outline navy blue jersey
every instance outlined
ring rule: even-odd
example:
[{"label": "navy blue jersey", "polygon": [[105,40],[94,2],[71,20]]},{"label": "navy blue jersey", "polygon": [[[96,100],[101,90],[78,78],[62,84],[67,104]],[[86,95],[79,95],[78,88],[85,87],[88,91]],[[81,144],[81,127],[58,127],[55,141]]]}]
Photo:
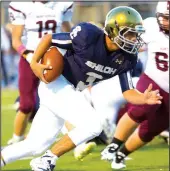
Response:
[{"label": "navy blue jersey", "polygon": [[119,75],[122,91],[125,91],[133,87],[131,80],[130,74],[126,73],[135,67],[137,60],[137,55],[130,54],[120,49],[112,52],[109,52],[106,47],[105,40],[105,35],[103,30],[92,24],[88,23],[81,23],[76,26],[72,28],[72,33],[63,33],[53,34],[52,39],[52,45],[61,48],[68,50],[64,56],[64,69],[63,74],[67,80],[73,84],[78,90],[82,90],[88,86],[92,86],[94,83]]}]

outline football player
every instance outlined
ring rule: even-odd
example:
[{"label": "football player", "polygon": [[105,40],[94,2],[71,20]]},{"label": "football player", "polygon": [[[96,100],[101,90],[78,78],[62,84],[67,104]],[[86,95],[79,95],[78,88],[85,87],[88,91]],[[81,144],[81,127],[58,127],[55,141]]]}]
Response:
[{"label": "football player", "polygon": [[[91,103],[94,108],[102,118],[103,122],[103,132],[97,137],[89,142],[81,144],[74,149],[74,155],[75,159],[79,160],[83,160],[83,158],[87,155],[92,152],[98,143],[106,144],[107,145],[111,143],[115,130],[118,118],[119,118],[119,109],[127,103],[122,94],[121,89],[119,85],[119,79],[117,75],[116,77],[106,80],[102,81],[95,85],[90,88],[83,90],[83,92],[87,100]],[[147,55],[143,56],[143,55],[138,56],[138,61],[135,67],[132,72],[132,81],[135,88],[136,84],[145,67],[145,64],[147,59]],[[112,88],[114,85],[114,92],[112,92]],[[140,59],[143,57],[142,62]]]},{"label": "football player", "polygon": [[[31,165],[32,169],[38,171],[53,170],[55,166],[55,163],[58,158],[78,145],[91,139],[99,135],[102,130],[102,121],[93,107],[88,102],[81,91],[87,87],[92,85],[97,82],[119,75],[120,82],[124,97],[128,101],[135,104],[161,104],[162,96],[159,95],[159,90],[152,91],[152,83],[147,87],[144,93],[140,93],[133,88],[129,71],[136,65],[138,50],[144,43],[140,37],[144,30],[142,23],[142,17],[135,9],[124,6],[113,8],[106,16],[105,29],[104,31],[92,24],[88,23],[80,23],[73,28],[71,33],[48,34],[43,37],[35,52],[31,63],[31,67],[34,72],[42,81],[39,86],[40,107],[34,119],[29,133],[27,137],[24,141],[14,144],[5,148],[1,151],[1,166],[23,157],[31,155],[36,155],[41,153],[46,149],[55,141],[55,138],[59,133],[64,124],[65,120],[69,122],[76,127],[61,138],[50,151],[46,152],[42,157],[32,160]],[[51,69],[51,66],[42,65],[38,62],[51,45],[65,50],[65,54],[63,51],[64,67],[62,75],[52,82],[48,84],[47,83],[43,76],[44,69]]]},{"label": "football player", "polygon": [[[39,79],[35,76],[30,67],[29,63],[35,49],[41,39],[45,34],[50,33],[54,33],[61,32],[63,28],[65,32],[66,31],[70,31],[70,26],[69,24],[72,18],[73,6],[73,2],[61,2],[63,3],[58,2],[40,1],[35,1],[31,2],[11,2],[9,5],[9,16],[12,24],[11,28],[12,36],[12,44],[15,50],[19,53],[20,57],[19,66],[19,90],[20,98],[19,109],[16,116],[14,123],[14,131],[12,139],[9,140],[7,144],[9,145],[24,139],[24,133],[26,129],[28,118],[33,114],[36,107],[35,103],[36,97],[36,93],[39,83]],[[22,39],[23,33],[26,38],[26,44],[24,44]]]},{"label": "football player", "polygon": [[[148,59],[145,71],[140,78],[137,84],[137,88],[140,92],[144,92],[145,89],[151,81],[154,89],[159,89],[161,94],[163,97],[162,104],[152,105],[141,105],[143,106],[135,105],[129,105],[127,112],[120,120],[116,129],[113,140],[112,139],[112,144],[107,147],[102,153],[102,159],[113,160],[111,167],[114,169],[121,169],[127,166],[124,163],[124,158],[139,148],[143,146],[169,127],[169,6],[168,2],[158,2],[156,12],[156,18],[148,18],[144,21],[144,25],[146,32],[142,37],[147,43],[148,55]],[[139,128],[132,134],[133,130],[137,127]],[[126,141],[127,137],[129,139]],[[152,28],[149,26],[152,25]]]}]

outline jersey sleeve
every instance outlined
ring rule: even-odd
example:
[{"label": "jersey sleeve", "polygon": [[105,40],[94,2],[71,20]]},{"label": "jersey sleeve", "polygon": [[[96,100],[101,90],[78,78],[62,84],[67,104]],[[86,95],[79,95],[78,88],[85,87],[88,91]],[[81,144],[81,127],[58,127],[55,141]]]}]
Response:
[{"label": "jersey sleeve", "polygon": [[21,2],[11,2],[9,5],[8,9],[9,17],[10,20],[12,24],[17,25],[23,25],[25,24],[26,14],[22,11]]},{"label": "jersey sleeve", "polygon": [[123,92],[128,91],[126,90],[134,89],[133,82],[132,81],[131,72],[129,71],[124,73],[123,73],[119,75],[119,79],[122,91]]},{"label": "jersey sleeve", "polygon": [[92,24],[84,22],[80,23],[71,29],[70,38],[71,36],[73,48],[75,51],[79,51],[79,52],[83,50],[88,48],[91,44],[95,42],[101,34],[101,30],[96,26]]},{"label": "jersey sleeve", "polygon": [[97,27],[96,26],[92,26],[92,24],[85,23],[81,23],[72,28],[70,33],[57,33],[52,35],[52,45],[56,46],[60,48],[67,49],[72,49],[76,52],[80,52],[90,46],[91,43],[97,39],[95,38],[99,36],[98,35],[93,29]]},{"label": "jersey sleeve", "polygon": [[73,2],[62,2],[65,3],[63,11],[63,17],[62,19],[63,23],[65,21],[71,22],[72,20],[73,14],[73,10],[74,6]]},{"label": "jersey sleeve", "polygon": [[70,37],[70,33],[55,33],[53,34],[52,35],[52,46],[55,46],[62,49],[66,49],[67,50],[72,49],[72,41]]}]

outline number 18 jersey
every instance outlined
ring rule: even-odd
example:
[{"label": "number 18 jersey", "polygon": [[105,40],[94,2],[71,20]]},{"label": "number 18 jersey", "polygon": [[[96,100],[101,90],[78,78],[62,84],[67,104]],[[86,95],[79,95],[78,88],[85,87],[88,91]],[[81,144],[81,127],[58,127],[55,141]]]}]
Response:
[{"label": "number 18 jersey", "polygon": [[25,29],[26,43],[26,48],[29,50],[35,50],[40,40],[45,34],[50,33],[54,33],[61,32],[61,25],[63,21],[71,21],[72,17],[73,7],[73,2],[49,2],[45,3],[39,2],[11,2],[9,5],[9,10],[8,8],[9,14],[10,19],[13,25],[24,25]]},{"label": "number 18 jersey", "polygon": [[144,26],[146,30],[146,32],[143,36],[144,41],[147,43],[148,56],[148,60],[146,66],[145,73],[157,84],[165,91],[169,93],[169,35],[164,34],[161,30],[160,32],[159,26],[156,19],[151,17],[144,20]]}]

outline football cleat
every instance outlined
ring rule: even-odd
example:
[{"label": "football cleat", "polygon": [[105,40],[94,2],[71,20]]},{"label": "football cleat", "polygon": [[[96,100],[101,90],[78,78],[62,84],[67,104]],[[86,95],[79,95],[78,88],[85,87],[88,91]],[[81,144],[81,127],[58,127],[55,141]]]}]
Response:
[{"label": "football cleat", "polygon": [[166,130],[162,132],[161,131],[160,136],[163,140],[164,138],[164,140],[169,146],[169,132],[170,131]]},{"label": "football cleat", "polygon": [[127,168],[126,167],[126,166],[124,162],[124,161],[117,163],[114,161],[111,163],[111,168],[116,170],[121,169]]},{"label": "football cleat", "polygon": [[116,152],[115,156],[111,164],[111,168],[114,169],[119,170],[117,169],[122,169],[126,167],[125,162],[125,156],[126,158],[125,154],[121,153],[123,152],[117,151],[119,152]]},{"label": "football cleat", "polygon": [[57,157],[53,156],[50,155],[49,151],[47,151],[43,156],[36,158],[32,160],[31,159],[30,165],[32,170],[35,171],[54,171],[56,160]]},{"label": "football cleat", "polygon": [[90,143],[85,143],[81,144],[75,148],[74,152],[74,156],[76,160],[81,160],[79,161],[83,160],[83,158],[92,152],[96,146],[96,143],[94,142],[88,142]]},{"label": "football cleat", "polygon": [[113,143],[109,145],[101,152],[101,160],[104,160],[113,161],[113,160],[115,157],[115,153],[117,152],[118,146],[117,144]]}]

